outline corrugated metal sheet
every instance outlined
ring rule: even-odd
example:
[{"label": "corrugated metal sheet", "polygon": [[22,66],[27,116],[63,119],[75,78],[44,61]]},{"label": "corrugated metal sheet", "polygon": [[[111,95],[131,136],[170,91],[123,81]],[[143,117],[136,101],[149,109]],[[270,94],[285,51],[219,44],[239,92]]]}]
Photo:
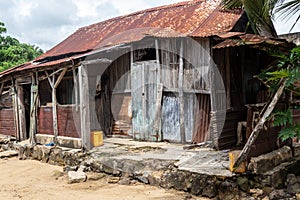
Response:
[{"label": "corrugated metal sheet", "polygon": [[[224,11],[219,6],[220,0],[193,0],[175,4],[153,8],[114,18],[81,28],[43,55],[36,59],[36,61],[51,57],[62,55],[79,54],[83,54],[89,51],[115,45],[127,43],[142,40],[145,36],[168,37],[190,36],[193,37],[206,37],[228,32],[232,29],[243,13],[241,9],[230,11]],[[37,64],[27,63],[0,73],[0,78],[15,71],[19,71],[29,69],[46,66],[50,66],[66,62],[74,58],[67,56],[67,58],[60,58],[56,60]],[[74,56],[77,58],[80,56]]]},{"label": "corrugated metal sheet", "polygon": [[182,35],[198,37],[205,37],[215,35],[221,33],[230,31],[241,16],[243,10],[225,11],[220,9],[219,4],[220,0],[212,0],[208,1],[200,0],[194,0],[150,9],[123,16],[118,17],[88,26],[79,29],[74,33],[55,47],[47,52],[38,59],[41,59],[46,57],[76,52],[82,52],[110,45],[113,45],[126,42],[137,41],[141,39],[146,35],[152,35],[166,37]]},{"label": "corrugated metal sheet", "polygon": [[218,36],[222,38],[229,38],[224,41],[214,46],[213,48],[217,49],[222,48],[239,46],[246,45],[268,44],[273,45],[285,45],[288,43],[284,40],[280,39],[267,38],[267,37],[251,34],[235,34],[228,34],[228,37],[224,37],[223,35]]}]

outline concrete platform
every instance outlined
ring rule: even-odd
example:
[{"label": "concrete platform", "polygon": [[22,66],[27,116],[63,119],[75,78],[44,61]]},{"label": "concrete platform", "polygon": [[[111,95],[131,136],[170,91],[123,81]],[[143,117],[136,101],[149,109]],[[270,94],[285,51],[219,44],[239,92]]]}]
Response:
[{"label": "concrete platform", "polygon": [[134,141],[131,139],[112,138],[108,138],[104,140],[104,145],[98,147],[94,147],[90,152],[95,159],[99,158],[100,160],[104,156],[108,156],[112,159],[119,160],[131,160],[138,161],[149,160],[172,161],[179,170],[183,170],[207,175],[221,176],[226,177],[231,177],[235,175],[228,170],[229,164],[228,152],[216,151],[210,148],[203,148],[183,149],[188,145],[165,143],[167,142],[146,142]]}]

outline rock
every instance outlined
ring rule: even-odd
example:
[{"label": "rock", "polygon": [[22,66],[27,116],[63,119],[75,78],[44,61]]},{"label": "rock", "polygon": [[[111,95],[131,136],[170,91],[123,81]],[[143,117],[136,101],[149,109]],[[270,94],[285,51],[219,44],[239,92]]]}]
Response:
[{"label": "rock", "polygon": [[41,150],[42,152],[42,162],[48,163],[46,162],[48,162],[51,150],[52,147],[43,146]]},{"label": "rock", "polygon": [[299,200],[300,200],[300,193],[299,193],[295,195],[296,199]]},{"label": "rock", "polygon": [[267,196],[266,195],[263,199],[262,197],[262,200],[269,200],[271,199]]},{"label": "rock", "polygon": [[9,151],[0,152],[0,159],[5,158],[9,158],[13,157],[18,156],[18,152],[13,150],[9,150]]},{"label": "rock", "polygon": [[64,176],[64,173],[58,170],[54,170],[52,173],[52,178],[53,176],[56,180],[57,179],[61,177]]},{"label": "rock", "polygon": [[122,178],[119,182],[119,184],[124,185],[130,185],[131,183],[131,179],[127,177]]},{"label": "rock", "polygon": [[213,181],[207,181],[206,185],[203,190],[202,193],[203,196],[205,197],[212,198],[216,196],[217,196],[217,188],[215,184],[215,181],[211,180]]},{"label": "rock", "polygon": [[290,194],[300,193],[300,178],[298,178],[293,174],[288,174],[287,177],[286,184],[287,188],[287,192]]},{"label": "rock", "polygon": [[137,176],[136,178],[143,183],[148,184],[149,182],[148,178],[149,174],[148,172],[144,172],[142,176]]},{"label": "rock", "polygon": [[247,192],[248,192],[250,188],[248,179],[245,177],[238,177],[237,180],[237,184],[242,191]]},{"label": "rock", "polygon": [[270,200],[277,200],[284,199],[286,194],[285,193],[283,190],[275,190],[273,191],[272,191],[269,195]]},{"label": "rock", "polygon": [[194,195],[197,195],[201,193],[202,192],[202,188],[200,186],[200,180],[197,176],[197,178],[194,178],[192,181],[191,189],[191,193]]},{"label": "rock", "polygon": [[174,180],[174,176],[173,173],[168,171],[169,172],[165,172],[162,177],[160,185],[162,188],[169,189],[173,187],[174,187],[174,182],[171,180]]},{"label": "rock", "polygon": [[149,183],[151,185],[155,186],[159,186],[161,182],[162,177],[164,173],[163,171],[154,171],[150,173],[148,177]]},{"label": "rock", "polygon": [[107,183],[114,184],[118,183],[120,181],[120,177],[109,177],[108,176]]},{"label": "rock", "polygon": [[287,185],[291,184],[295,184],[297,181],[297,179],[295,175],[293,174],[288,174],[286,178],[287,180],[286,179]]},{"label": "rock", "polygon": [[294,183],[296,184],[289,185],[287,188],[287,192],[290,194],[300,193],[300,183]]},{"label": "rock", "polygon": [[300,157],[300,143],[293,143],[294,153],[294,157]]},{"label": "rock", "polygon": [[252,196],[256,198],[262,195],[263,195],[263,190],[259,189],[250,189],[249,193],[253,195]]},{"label": "rock", "polygon": [[88,180],[95,181],[97,181],[105,177],[105,174],[101,173],[92,173],[88,174],[87,178],[88,176]]},{"label": "rock", "polygon": [[261,155],[260,156],[251,158],[250,162],[248,166],[248,170],[254,172],[252,173],[260,174],[270,170],[282,163],[288,161],[292,158],[292,152],[290,147],[286,146],[283,147],[270,153],[269,153]]},{"label": "rock", "polygon": [[50,154],[49,159],[48,163],[49,161],[49,164],[59,165],[63,165],[65,164],[64,161],[63,157],[62,150],[61,148],[52,148]]},{"label": "rock", "polygon": [[69,171],[68,174],[68,183],[70,184],[74,183],[85,182],[87,179],[87,177],[85,173],[83,172],[73,171]]},{"label": "rock", "polygon": [[238,200],[240,199],[238,194],[239,194],[238,186],[234,183],[227,181],[220,183],[220,185],[218,191],[218,198],[224,200]]},{"label": "rock", "polygon": [[73,171],[77,171],[78,169],[78,167],[76,166],[65,166],[64,168],[63,166],[63,171],[66,172]]}]

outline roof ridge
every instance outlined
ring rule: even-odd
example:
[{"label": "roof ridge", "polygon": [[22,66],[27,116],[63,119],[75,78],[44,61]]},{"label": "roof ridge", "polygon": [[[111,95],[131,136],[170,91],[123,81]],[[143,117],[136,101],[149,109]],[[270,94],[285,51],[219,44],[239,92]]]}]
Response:
[{"label": "roof ridge", "polygon": [[138,15],[143,13],[147,13],[156,11],[160,10],[173,8],[180,7],[188,5],[189,6],[195,5],[200,3],[213,1],[216,2],[220,0],[187,0],[181,2],[170,4],[154,7],[139,11],[115,17],[102,21],[98,22],[82,27],[81,27],[77,30],[80,30],[93,27],[99,24],[117,20],[118,19],[122,19],[124,18],[133,16]]}]

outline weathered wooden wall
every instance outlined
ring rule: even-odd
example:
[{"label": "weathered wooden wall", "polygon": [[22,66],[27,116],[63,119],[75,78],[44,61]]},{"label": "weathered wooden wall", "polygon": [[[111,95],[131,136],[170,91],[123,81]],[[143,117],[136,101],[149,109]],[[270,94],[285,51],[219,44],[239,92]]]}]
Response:
[{"label": "weathered wooden wall", "polygon": [[12,108],[8,108],[4,109],[0,109],[0,134],[6,135],[15,136],[14,116],[14,113]]},{"label": "weathered wooden wall", "polygon": [[[74,118],[73,111],[75,110],[75,106],[74,105],[62,106],[58,105],[57,107],[58,121],[58,136],[65,136],[69,137],[80,138],[81,137],[80,126],[74,124],[79,124],[80,120],[81,119]],[[42,106],[39,108],[38,117],[38,127],[37,132],[40,134],[46,134],[53,135],[53,124],[52,107],[50,106]]]},{"label": "weathered wooden wall", "polygon": [[[197,143],[204,142],[210,138],[209,126],[210,122],[209,118],[210,110],[210,100],[209,96],[210,90],[210,44],[209,39],[200,39],[196,42],[193,40],[184,40],[183,57],[184,62],[183,71],[183,82],[184,104],[184,122],[186,141]],[[160,41],[161,81],[164,87],[162,111],[162,134],[164,139],[180,142],[180,128],[179,126],[180,118],[179,85],[179,58],[180,60],[178,49],[180,49],[180,40],[170,39],[165,39]]]},{"label": "weathered wooden wall", "polygon": [[[95,105],[97,117],[99,122],[102,129],[106,135],[117,134],[121,133],[127,135],[129,130],[131,129],[131,120],[123,120],[124,116],[123,117],[124,113],[128,112],[129,106],[128,97],[126,101],[124,99],[131,91],[130,65],[130,53],[126,53],[121,56],[112,62],[102,75],[96,89],[96,101]],[[112,102],[112,98],[114,102]]]}]

